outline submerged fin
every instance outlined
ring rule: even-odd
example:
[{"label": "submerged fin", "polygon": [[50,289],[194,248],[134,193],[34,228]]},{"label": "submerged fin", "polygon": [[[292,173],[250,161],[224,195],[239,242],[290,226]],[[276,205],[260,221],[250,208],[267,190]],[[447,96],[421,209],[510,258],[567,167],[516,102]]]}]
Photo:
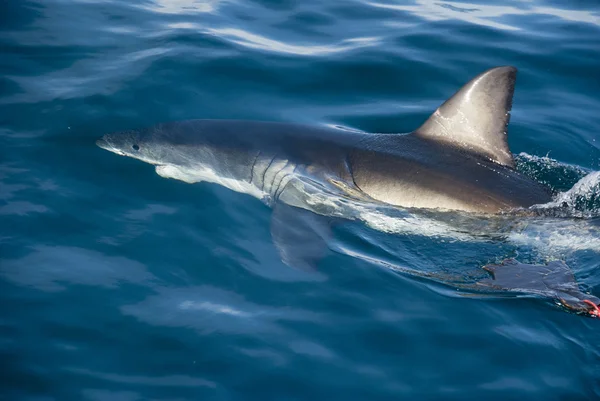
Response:
[{"label": "submerged fin", "polygon": [[521,263],[514,259],[506,259],[500,264],[487,265],[482,268],[489,272],[492,277],[487,280],[483,280],[480,284],[488,284],[493,287],[509,290],[521,290],[525,292],[532,291],[543,293],[551,293],[558,288],[567,286],[572,290],[576,290],[575,279],[570,269],[563,262],[557,261],[550,262],[546,265],[533,265]]},{"label": "submerged fin", "polygon": [[490,278],[479,281],[478,285],[498,290],[533,294],[557,300],[566,307],[575,311],[587,313],[596,316],[598,308],[590,308],[590,305],[600,305],[600,299],[592,295],[583,293],[577,283],[571,269],[563,261],[553,261],[545,265],[537,265],[521,263],[514,259],[506,259],[500,264],[487,265],[482,268],[491,274]]},{"label": "submerged fin", "polygon": [[331,235],[331,219],[314,213],[304,209],[290,206],[280,202],[275,205],[271,221],[271,233],[274,243],[280,254],[282,261],[288,266],[305,270],[314,270],[318,261],[325,256],[328,250],[327,240]]},{"label": "submerged fin", "polygon": [[434,140],[448,142],[454,145],[482,155],[502,165],[514,167],[514,161],[507,142],[506,128],[509,121],[516,78],[517,69],[510,66],[504,66],[491,69],[482,73],[465,85],[449,99],[440,106],[418,130],[414,131],[415,135]]}]

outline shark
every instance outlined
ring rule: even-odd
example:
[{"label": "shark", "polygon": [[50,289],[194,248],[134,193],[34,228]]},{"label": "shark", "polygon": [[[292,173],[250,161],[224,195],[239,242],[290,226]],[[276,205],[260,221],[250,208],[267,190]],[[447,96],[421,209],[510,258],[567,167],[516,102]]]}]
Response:
[{"label": "shark", "polygon": [[[513,155],[509,149],[507,131],[514,94],[517,70],[514,66],[499,66],[487,70],[474,77],[445,101],[419,128],[409,133],[370,133],[338,127],[262,121],[200,119],[159,123],[152,126],[106,134],[96,142],[100,148],[153,165],[158,175],[188,183],[210,182],[256,197],[272,207],[271,232],[284,263],[298,267],[310,267],[322,254],[320,242],[327,236],[328,227],[315,223],[315,216],[331,214],[331,196],[366,203],[387,205],[407,209],[454,211],[484,215],[493,215],[549,202],[553,198],[550,189],[516,170]],[[292,245],[300,243],[304,246],[299,251]]]},{"label": "shark", "polygon": [[[502,66],[485,71],[471,80],[445,102],[415,131],[407,134],[369,133],[335,127],[256,121],[222,120],[189,120],[162,123],[146,128],[107,134],[97,141],[98,146],[117,154],[134,158],[153,165],[160,176],[192,183],[204,181],[217,183],[236,191],[250,194],[271,203],[292,203],[286,193],[298,182],[305,182],[354,197],[406,208],[426,208],[488,214],[545,203],[551,200],[550,190],[515,170],[513,157],[507,143],[507,130],[515,85],[517,69],[511,66]],[[299,208],[307,205],[292,204]]]}]

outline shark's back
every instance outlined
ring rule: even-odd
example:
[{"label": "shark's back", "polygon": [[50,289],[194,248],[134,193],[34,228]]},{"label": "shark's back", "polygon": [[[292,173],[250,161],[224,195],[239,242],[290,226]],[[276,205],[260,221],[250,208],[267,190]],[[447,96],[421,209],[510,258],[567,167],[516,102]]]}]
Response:
[{"label": "shark's back", "polygon": [[550,201],[550,194],[547,188],[510,167],[493,162],[475,153],[409,134],[407,135],[379,135],[371,139],[368,148],[354,150],[351,159],[354,182],[358,188],[376,200],[403,207],[460,210],[471,212],[490,213],[516,208],[523,208]]},{"label": "shark's back", "polygon": [[357,186],[368,195],[380,201],[406,207],[417,207],[463,210],[471,212],[494,213],[511,208],[524,207],[547,202],[551,199],[549,191],[538,183],[514,170],[514,160],[507,143],[507,131],[516,77],[516,69],[512,67],[499,67],[484,72],[465,85],[435,111],[423,125],[411,134],[403,135],[377,135],[369,139],[365,148],[354,151],[352,159],[353,177]]},{"label": "shark's back", "polygon": [[245,120],[222,120],[198,119],[163,123],[152,127],[152,131],[158,133],[159,138],[171,144],[183,144],[187,146],[197,145],[224,148],[233,148],[240,147],[246,149],[280,149],[284,150],[304,148],[316,148],[333,145],[338,146],[351,146],[357,142],[363,133],[324,125],[319,126],[277,122]]}]

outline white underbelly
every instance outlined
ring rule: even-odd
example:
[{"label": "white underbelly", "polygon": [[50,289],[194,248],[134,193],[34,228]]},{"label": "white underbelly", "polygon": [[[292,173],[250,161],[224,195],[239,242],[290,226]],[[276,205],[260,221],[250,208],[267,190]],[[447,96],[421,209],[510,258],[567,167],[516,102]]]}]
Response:
[{"label": "white underbelly", "polygon": [[156,166],[156,173],[161,177],[174,179],[189,183],[207,182],[217,184],[237,192],[247,194],[260,199],[264,199],[268,194],[263,191],[255,185],[246,181],[222,176],[218,174],[212,169],[205,166],[184,167],[171,165],[164,165],[160,166]]}]

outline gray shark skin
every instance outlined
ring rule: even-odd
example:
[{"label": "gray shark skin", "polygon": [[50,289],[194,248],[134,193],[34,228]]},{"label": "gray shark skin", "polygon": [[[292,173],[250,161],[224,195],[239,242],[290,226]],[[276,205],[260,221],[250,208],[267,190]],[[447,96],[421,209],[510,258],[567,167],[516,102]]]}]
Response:
[{"label": "gray shark skin", "polygon": [[421,208],[463,211],[482,214],[493,214],[516,208],[525,208],[552,200],[548,189],[514,170],[514,162],[506,141],[506,128],[509,119],[517,68],[506,66],[488,70],[474,78],[437,109],[421,127],[409,134],[372,134],[335,128],[268,122],[213,120],[193,120],[160,124],[150,128],[107,134],[96,142],[101,148],[155,165],[159,175],[191,183],[203,181],[215,182],[237,191],[252,194],[273,206],[280,203],[319,212],[307,193],[307,185],[314,191],[330,192],[369,202],[376,202],[407,208]]}]

